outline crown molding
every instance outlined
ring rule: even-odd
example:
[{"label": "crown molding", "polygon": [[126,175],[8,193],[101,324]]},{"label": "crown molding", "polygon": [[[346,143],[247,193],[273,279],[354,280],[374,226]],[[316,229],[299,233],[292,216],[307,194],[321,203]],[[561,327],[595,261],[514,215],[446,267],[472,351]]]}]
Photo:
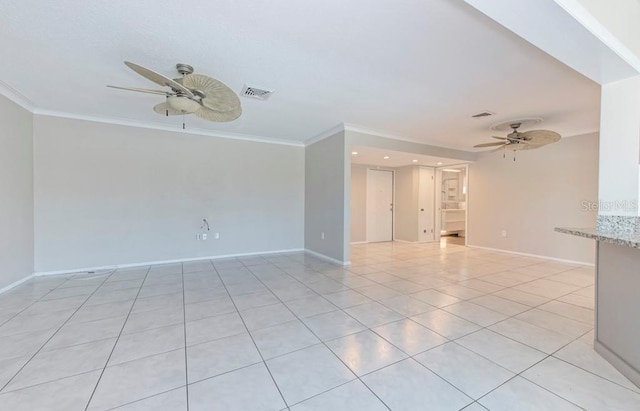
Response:
[{"label": "crown molding", "polygon": [[345,123],[341,123],[329,129],[324,131],[319,134],[304,141],[304,145],[307,146],[311,145],[332,136],[342,131],[345,131],[344,124]]},{"label": "crown molding", "polygon": [[574,18],[601,42],[639,73],[640,73],[640,57],[635,54],[632,50],[617,37],[577,0],[554,0],[563,10]]},{"label": "crown molding", "polygon": [[0,81],[0,93],[11,101],[32,113],[34,112],[35,106],[32,101],[22,94],[1,80]]},{"label": "crown molding", "polygon": [[366,127],[349,123],[344,123],[343,126],[345,131],[350,131],[385,138],[401,141],[428,146],[466,152],[474,153],[477,151],[465,149],[457,147],[435,143],[427,142],[409,138],[390,133],[389,132],[373,128]]},{"label": "crown molding", "polygon": [[373,136],[417,144],[466,152],[473,153],[477,151],[463,149],[451,146],[426,142],[408,138],[377,129],[358,125],[350,123],[341,123],[311,138],[304,141],[304,145],[307,146],[311,145],[334,135],[339,132],[346,131],[356,132]]},{"label": "crown molding", "polygon": [[34,103],[25,96],[4,82],[0,80],[0,94],[35,115],[39,115],[88,121],[101,123],[157,130],[181,133],[191,135],[198,135],[244,141],[300,147],[304,147],[305,143],[295,141],[271,138],[247,134],[219,131],[196,129],[183,130],[162,125],[145,122],[90,115],[77,114],[53,110],[49,110],[36,107]]},{"label": "crown molding", "polygon": [[197,135],[236,140],[299,147],[305,147],[304,143],[289,140],[273,139],[265,137],[253,135],[229,132],[198,129],[190,129],[184,130],[162,125],[132,120],[126,120],[107,117],[77,114],[36,108],[32,112],[36,115],[64,118],[124,126],[149,129],[179,133],[190,135]]},{"label": "crown molding", "polygon": [[345,131],[349,131],[372,135],[374,136],[404,141],[417,142],[417,141],[408,139],[404,137],[394,134],[387,132],[383,130],[372,128],[350,123],[344,123],[343,126]]}]

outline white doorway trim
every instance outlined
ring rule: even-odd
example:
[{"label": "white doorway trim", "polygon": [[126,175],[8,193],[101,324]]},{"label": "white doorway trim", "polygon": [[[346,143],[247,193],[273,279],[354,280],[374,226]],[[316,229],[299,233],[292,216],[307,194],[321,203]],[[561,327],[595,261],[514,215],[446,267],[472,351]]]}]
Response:
[{"label": "white doorway trim", "polygon": [[469,224],[469,208],[471,204],[470,200],[471,198],[469,165],[467,162],[463,164],[449,165],[436,168],[435,177],[436,181],[435,186],[436,194],[435,192],[436,210],[435,235],[436,241],[440,241],[441,237],[442,219],[442,213],[441,209],[442,205],[442,169],[465,169],[465,174],[466,206],[464,216],[465,214],[465,230],[464,243],[466,247],[468,245],[469,231],[468,232]]}]

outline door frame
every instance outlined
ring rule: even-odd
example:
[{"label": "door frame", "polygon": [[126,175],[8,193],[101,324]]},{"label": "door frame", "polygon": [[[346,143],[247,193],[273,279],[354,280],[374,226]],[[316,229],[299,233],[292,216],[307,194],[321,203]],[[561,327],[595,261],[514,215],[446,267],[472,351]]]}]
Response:
[{"label": "door frame", "polygon": [[442,202],[442,169],[449,168],[454,168],[465,169],[466,185],[466,197],[465,220],[465,230],[464,245],[467,246],[469,233],[468,229],[469,227],[469,211],[471,194],[470,196],[470,172],[469,163],[465,163],[461,164],[458,164],[436,167],[436,177],[435,187],[436,193],[435,197],[436,205],[436,212],[437,216],[435,226],[435,241],[440,241],[441,237],[441,230],[442,214],[441,210]]},{"label": "door frame", "polygon": [[367,170],[367,184],[366,188],[367,194],[367,198],[365,204],[365,237],[366,243],[371,243],[369,235],[369,205],[368,192],[369,188],[371,171],[376,171],[391,172],[391,184],[392,200],[391,233],[391,239],[388,241],[395,241],[395,216],[396,210],[395,203],[395,171],[391,169],[368,167]]}]

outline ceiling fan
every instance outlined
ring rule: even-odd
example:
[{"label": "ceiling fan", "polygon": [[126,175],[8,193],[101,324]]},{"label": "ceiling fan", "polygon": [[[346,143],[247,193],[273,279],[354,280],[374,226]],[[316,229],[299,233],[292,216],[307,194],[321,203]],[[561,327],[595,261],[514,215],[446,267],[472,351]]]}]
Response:
[{"label": "ceiling fan", "polygon": [[547,130],[533,130],[525,132],[518,132],[518,128],[523,124],[519,122],[515,122],[509,125],[513,131],[505,137],[491,136],[494,138],[503,141],[488,143],[478,144],[474,146],[475,148],[498,147],[491,151],[498,151],[504,149],[515,150],[527,150],[539,148],[545,145],[557,142],[562,138],[559,133]]},{"label": "ceiling fan", "polygon": [[170,88],[167,90],[153,90],[141,88],[112,86],[108,85],[107,87],[124,90],[161,95],[167,97],[165,102],[156,105],[152,108],[156,113],[167,116],[193,114],[206,120],[217,122],[228,122],[236,119],[241,115],[242,111],[240,100],[236,93],[230,88],[219,80],[200,74],[194,74],[192,66],[185,64],[177,64],[176,69],[183,77],[172,79],[137,64],[125,61],[125,65],[143,77],[161,86]]}]

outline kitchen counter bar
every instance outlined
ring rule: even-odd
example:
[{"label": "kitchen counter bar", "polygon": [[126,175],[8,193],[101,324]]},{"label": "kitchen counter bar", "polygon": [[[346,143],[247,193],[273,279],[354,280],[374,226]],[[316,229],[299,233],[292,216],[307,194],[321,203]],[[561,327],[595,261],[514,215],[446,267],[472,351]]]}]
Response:
[{"label": "kitchen counter bar", "polygon": [[618,370],[640,388],[640,321],[638,317],[640,310],[640,234],[636,229],[630,230],[615,224],[602,224],[601,228],[556,228],[555,231],[590,239],[596,240],[595,316],[595,334],[594,349]]}]

